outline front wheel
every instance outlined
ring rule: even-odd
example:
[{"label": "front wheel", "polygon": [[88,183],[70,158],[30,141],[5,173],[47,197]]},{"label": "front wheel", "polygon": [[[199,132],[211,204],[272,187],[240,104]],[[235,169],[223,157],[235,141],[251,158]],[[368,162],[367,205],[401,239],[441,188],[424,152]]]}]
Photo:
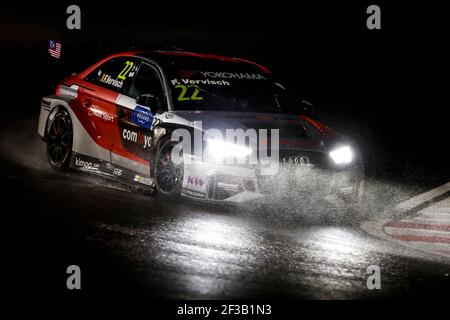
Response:
[{"label": "front wheel", "polygon": [[57,112],[48,125],[46,138],[47,142],[47,155],[49,163],[54,169],[61,170],[68,167],[72,150],[73,136],[73,132],[71,118],[67,111],[63,110]]},{"label": "front wheel", "polygon": [[174,161],[173,156],[176,153],[182,157],[182,152],[177,144],[168,139],[161,142],[156,157],[154,174],[156,187],[159,193],[163,196],[169,198],[178,198],[181,193],[181,188],[183,176],[183,165],[182,161]]}]

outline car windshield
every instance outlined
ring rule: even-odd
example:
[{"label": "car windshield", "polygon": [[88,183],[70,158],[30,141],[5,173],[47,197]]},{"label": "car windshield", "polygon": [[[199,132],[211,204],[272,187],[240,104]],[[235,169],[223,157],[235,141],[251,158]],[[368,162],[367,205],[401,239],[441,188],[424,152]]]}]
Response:
[{"label": "car windshield", "polygon": [[265,72],[260,68],[251,64],[239,62],[227,62],[218,60],[185,58],[176,57],[175,61],[171,61],[166,71],[175,111],[176,110],[222,111],[237,112],[282,113],[292,113],[294,105],[283,86],[274,82],[270,73]]}]

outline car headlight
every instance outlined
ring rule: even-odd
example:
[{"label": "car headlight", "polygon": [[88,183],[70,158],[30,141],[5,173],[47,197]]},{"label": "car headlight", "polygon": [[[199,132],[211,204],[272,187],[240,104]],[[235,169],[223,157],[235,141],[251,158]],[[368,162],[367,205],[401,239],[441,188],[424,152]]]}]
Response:
[{"label": "car headlight", "polygon": [[207,151],[209,156],[215,159],[223,159],[227,157],[243,158],[251,154],[253,152],[250,148],[237,144],[225,142],[219,139],[207,139]]},{"label": "car headlight", "polygon": [[354,157],[354,154],[352,149],[348,146],[341,146],[329,152],[329,156],[331,157],[335,164],[341,165],[342,164],[348,164],[352,162]]}]

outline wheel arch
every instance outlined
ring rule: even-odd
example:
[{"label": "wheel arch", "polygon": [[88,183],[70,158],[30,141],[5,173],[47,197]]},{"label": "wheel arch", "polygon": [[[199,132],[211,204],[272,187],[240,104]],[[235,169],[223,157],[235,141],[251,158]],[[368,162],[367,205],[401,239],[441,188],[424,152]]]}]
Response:
[{"label": "wheel arch", "polygon": [[[71,122],[73,122],[72,119],[71,113],[69,111],[67,107],[60,103],[57,103],[52,109],[49,114],[46,121],[44,133],[44,141],[46,141],[48,132],[48,128],[51,121],[54,117],[59,111],[66,111],[70,118]],[[72,130],[74,129],[72,124]]]},{"label": "wheel arch", "polygon": [[53,119],[58,113],[62,111],[66,112],[71,124],[72,136],[71,150],[70,151],[71,153],[78,152],[78,147],[80,143],[80,136],[82,128],[77,124],[78,120],[76,117],[76,115],[71,108],[68,102],[63,99],[56,99],[52,102],[52,106],[45,123],[43,139],[46,143],[49,127]]},{"label": "wheel arch", "polygon": [[[156,151],[157,151],[160,145],[161,141],[169,139],[175,142],[179,142],[173,139],[172,135],[174,131],[181,129],[189,132],[191,140],[191,147],[195,146],[194,145],[194,139],[196,135],[196,131],[201,136],[203,141],[203,132],[200,130],[191,126],[173,123],[163,123],[156,125],[154,129],[153,129],[155,133],[158,132],[155,136],[154,140],[153,145]],[[160,130],[160,132],[157,131]]]}]

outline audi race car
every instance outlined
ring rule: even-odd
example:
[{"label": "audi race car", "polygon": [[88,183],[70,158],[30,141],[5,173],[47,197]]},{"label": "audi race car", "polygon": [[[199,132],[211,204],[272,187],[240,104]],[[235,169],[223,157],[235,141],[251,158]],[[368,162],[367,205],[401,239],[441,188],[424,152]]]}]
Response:
[{"label": "audi race car", "polygon": [[295,92],[291,92],[278,82],[267,68],[247,60],[213,55],[174,51],[121,52],[107,57],[81,72],[64,79],[56,90],[56,94],[42,98],[38,129],[38,133],[46,143],[49,164],[56,169],[73,168],[102,175],[129,184],[158,191],[161,195],[172,198],[180,196],[204,200],[240,203],[282,195],[307,194],[354,203],[362,197],[364,183],[364,175],[362,158],[357,146],[349,139],[311,118],[312,104],[298,99]]}]

